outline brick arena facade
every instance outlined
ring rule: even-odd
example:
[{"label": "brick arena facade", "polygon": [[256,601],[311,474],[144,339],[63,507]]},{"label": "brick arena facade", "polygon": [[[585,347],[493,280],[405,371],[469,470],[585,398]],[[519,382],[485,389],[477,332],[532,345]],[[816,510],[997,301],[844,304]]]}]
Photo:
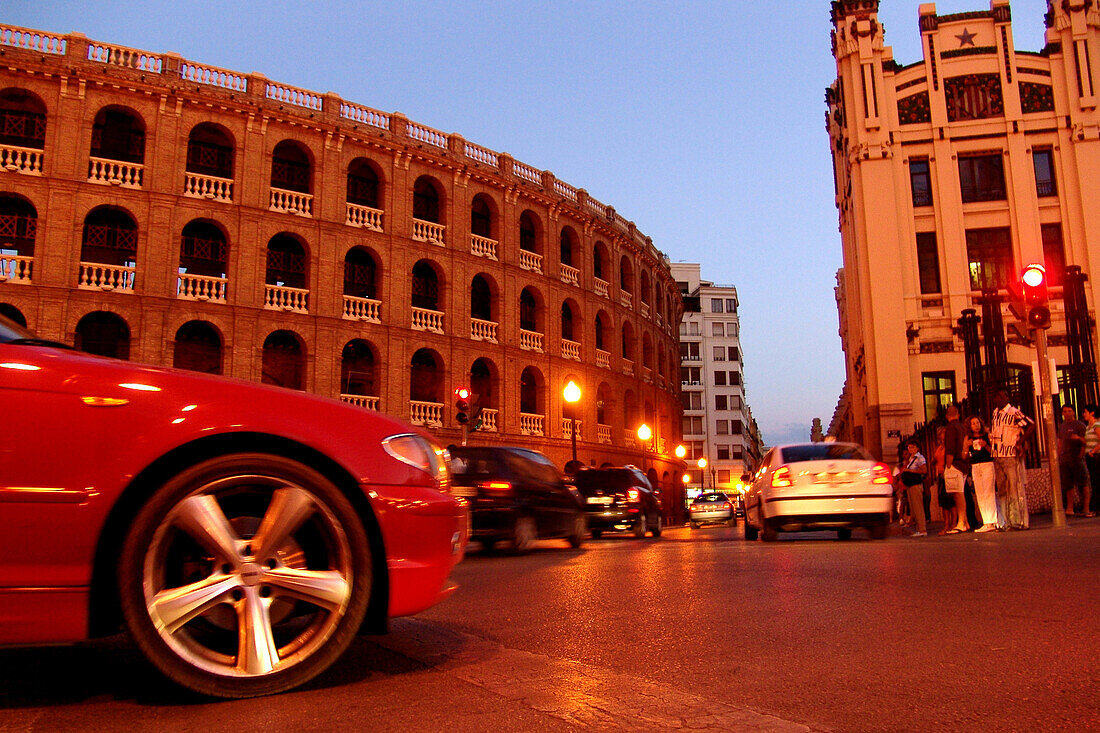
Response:
[{"label": "brick arena facade", "polygon": [[[483,427],[470,442],[519,444],[544,451],[561,466],[570,456],[570,423],[561,388],[572,378],[583,388],[578,410],[578,455],[584,463],[644,463],[665,487],[678,488],[681,463],[670,454],[680,440],[678,333],[682,305],[665,256],[627,220],[578,189],[512,158],[388,113],[249,75],[88,40],[0,26],[0,314],[26,322],[39,336],[136,361],[195,369],[307,390],[392,414],[429,427],[444,444],[460,441],[452,394],[455,387],[469,384],[481,402]],[[634,433],[644,420],[655,435],[644,456]]]}]

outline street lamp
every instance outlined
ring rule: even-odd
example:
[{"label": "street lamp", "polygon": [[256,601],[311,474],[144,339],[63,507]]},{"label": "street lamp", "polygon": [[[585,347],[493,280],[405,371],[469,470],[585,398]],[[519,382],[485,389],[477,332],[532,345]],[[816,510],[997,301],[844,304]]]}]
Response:
[{"label": "street lamp", "polygon": [[642,444],[643,462],[643,473],[646,472],[646,455],[647,445],[652,436],[652,431],[646,423],[642,423],[637,430],[637,435]]},{"label": "street lamp", "polygon": [[705,477],[706,473],[705,471],[707,464],[707,459],[704,457],[700,457],[697,462],[698,467],[701,469],[701,488],[705,491]]},{"label": "street lamp", "polygon": [[576,403],[581,399],[581,388],[571,379],[566,385],[563,391],[563,396],[565,401],[569,406],[569,410],[571,422],[572,459],[575,464],[577,460],[576,432]]},{"label": "street lamp", "polygon": [[674,452],[677,458],[682,459],[686,456],[686,448],[682,445],[678,445]]}]

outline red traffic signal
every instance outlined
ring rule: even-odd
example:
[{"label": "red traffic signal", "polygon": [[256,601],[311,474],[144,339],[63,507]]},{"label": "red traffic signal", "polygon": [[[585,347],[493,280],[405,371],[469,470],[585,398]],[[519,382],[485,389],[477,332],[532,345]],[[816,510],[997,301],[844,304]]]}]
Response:
[{"label": "red traffic signal", "polygon": [[456,421],[460,424],[465,425],[469,419],[470,399],[471,393],[469,389],[465,387],[458,387],[454,392],[456,399],[455,405],[456,409]]},{"label": "red traffic signal", "polygon": [[1051,326],[1051,318],[1048,303],[1049,296],[1047,285],[1045,268],[1040,264],[1030,264],[1022,270],[1021,278],[1024,304],[1027,308],[1027,318],[1028,326],[1032,329],[1045,329]]}]

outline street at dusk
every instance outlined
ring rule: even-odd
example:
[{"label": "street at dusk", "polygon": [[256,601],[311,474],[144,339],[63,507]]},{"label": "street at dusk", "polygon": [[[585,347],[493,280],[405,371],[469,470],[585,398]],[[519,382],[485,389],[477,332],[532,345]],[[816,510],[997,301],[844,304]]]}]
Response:
[{"label": "street at dusk", "polygon": [[0,651],[0,731],[112,730],[139,731],[296,730],[656,730],[881,731],[908,730],[1100,730],[1100,660],[1096,655],[1100,520],[1071,520],[1069,530],[1057,531],[1041,518],[1029,532],[870,541],[859,533],[845,543],[826,533],[783,536],[778,543],[743,542],[739,528],[669,529],[661,539],[610,536],[573,551],[563,541],[543,541],[528,555],[482,554],[475,544],[453,575],[461,587],[451,598],[414,619],[396,620],[389,636],[360,638],[335,666],[304,689],[271,698],[215,703],[183,694],[157,676],[122,637],[82,647]]}]

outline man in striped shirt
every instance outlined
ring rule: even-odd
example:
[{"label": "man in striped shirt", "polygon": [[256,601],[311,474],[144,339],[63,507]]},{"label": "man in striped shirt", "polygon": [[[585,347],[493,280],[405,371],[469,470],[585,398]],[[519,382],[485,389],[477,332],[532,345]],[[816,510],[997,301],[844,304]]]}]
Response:
[{"label": "man in striped shirt", "polygon": [[995,478],[999,510],[998,524],[1001,528],[1028,529],[1029,517],[1026,495],[1022,477],[1022,458],[1024,439],[1035,427],[1034,422],[1009,402],[1008,390],[1001,388],[995,392],[990,434],[992,439],[995,470]]}]

